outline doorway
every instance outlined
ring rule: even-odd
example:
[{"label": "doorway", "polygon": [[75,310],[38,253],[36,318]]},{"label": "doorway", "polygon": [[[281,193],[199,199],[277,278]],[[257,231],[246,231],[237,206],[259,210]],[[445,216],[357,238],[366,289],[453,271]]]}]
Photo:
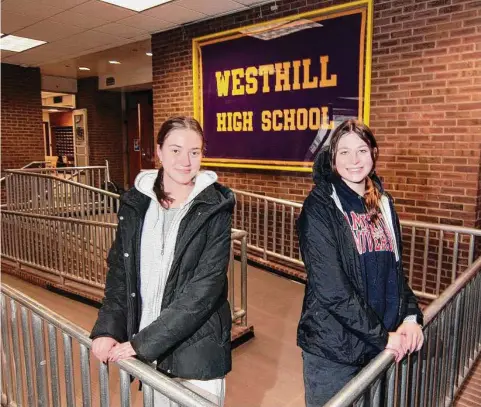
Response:
[{"label": "doorway", "polygon": [[89,152],[87,122],[87,109],[78,109],[62,111],[58,109],[49,109],[43,112],[43,121],[45,144],[45,153],[46,161],[54,163],[60,166],[77,167],[89,166]]},{"label": "doorway", "polygon": [[128,174],[129,186],[133,186],[137,174],[143,169],[151,169],[155,168],[155,152],[153,134],[153,106],[152,89],[145,91],[131,92],[126,94],[127,141],[128,145],[127,151],[128,155]]}]

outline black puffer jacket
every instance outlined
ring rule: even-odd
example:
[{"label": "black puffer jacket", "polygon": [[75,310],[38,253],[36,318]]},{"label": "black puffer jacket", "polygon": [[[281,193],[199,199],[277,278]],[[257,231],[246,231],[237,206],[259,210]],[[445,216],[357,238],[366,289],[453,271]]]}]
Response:
[{"label": "black puffer jacket", "polygon": [[[308,275],[302,312],[298,330],[298,345],[305,351],[340,363],[352,365],[363,365],[385,348],[388,338],[388,333],[375,311],[364,301],[366,297],[359,256],[350,226],[333,198],[333,187],[330,181],[331,170],[328,152],[321,152],[314,166],[314,176],[315,186],[305,201],[297,225],[301,251]],[[417,321],[422,324],[422,314],[418,306],[417,301],[405,278],[401,260],[398,264],[399,305],[397,327],[407,315],[417,315]],[[398,249],[402,253],[399,219],[389,198]],[[379,179],[374,174],[373,181],[382,189]]]},{"label": "black puffer jacket", "polygon": [[109,270],[107,276],[104,301],[91,334],[92,339],[103,336],[109,336],[120,342],[130,341],[139,359],[149,362],[157,361],[159,370],[176,377],[205,380],[221,377],[231,370],[231,351],[230,347],[231,315],[227,297],[227,272],[230,249],[231,217],[235,201],[234,194],[227,188],[215,183],[204,190],[194,199],[188,212],[180,224],[172,265],[165,287],[160,316],[150,325],[138,332],[141,314],[140,279],[140,243],[143,221],[151,199],[134,188],[122,195],[116,239],[108,257]]}]

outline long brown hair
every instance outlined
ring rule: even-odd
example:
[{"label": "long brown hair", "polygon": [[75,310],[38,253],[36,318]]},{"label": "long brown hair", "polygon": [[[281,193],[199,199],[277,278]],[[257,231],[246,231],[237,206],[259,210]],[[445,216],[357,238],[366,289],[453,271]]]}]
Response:
[{"label": "long brown hair", "polygon": [[[204,134],[201,126],[197,120],[193,118],[184,116],[175,116],[177,117],[172,117],[166,120],[161,126],[157,136],[157,144],[161,150],[168,136],[173,130],[180,129],[190,129],[197,133],[202,138],[202,149],[204,152],[205,144]],[[173,200],[169,196],[164,190],[163,179],[164,171],[162,165],[158,171],[156,179],[154,183],[153,190],[160,204],[165,207],[168,207]]]},{"label": "long brown hair", "polygon": [[372,132],[368,126],[357,120],[350,119],[343,122],[334,130],[330,143],[330,149],[331,167],[333,172],[339,175],[336,166],[336,156],[340,139],[346,134],[353,132],[362,140],[366,143],[370,151],[371,157],[373,162],[373,166],[370,174],[366,177],[365,181],[366,183],[364,197],[366,202],[366,206],[372,222],[376,223],[378,219],[378,212],[381,196],[380,192],[372,180],[370,176],[374,171],[379,152],[378,145]]}]

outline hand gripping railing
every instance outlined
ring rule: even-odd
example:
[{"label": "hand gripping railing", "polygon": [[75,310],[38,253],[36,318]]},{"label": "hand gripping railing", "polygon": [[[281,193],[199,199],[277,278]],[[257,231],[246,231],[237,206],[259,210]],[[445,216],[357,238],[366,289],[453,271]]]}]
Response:
[{"label": "hand gripping railing", "polygon": [[371,407],[386,406],[415,406],[436,407],[452,405],[457,393],[468,373],[481,351],[481,258],[478,258],[466,271],[435,300],[425,309],[425,344],[420,351],[407,357],[398,364],[394,364],[394,357],[388,350],[381,353],[324,406],[328,407],[367,406]]},{"label": "hand gripping railing", "polygon": [[[13,406],[75,407],[80,402],[85,407],[92,407],[92,400],[100,400],[100,407],[115,405],[126,407],[137,404],[141,395],[144,407],[154,407],[154,392],[160,392],[172,401],[182,406],[195,407],[216,407],[213,403],[157,371],[152,367],[137,360],[126,360],[113,364],[107,365],[90,358],[91,341],[86,331],[15,289],[3,284],[1,288],[1,355],[2,377],[2,405]],[[131,377],[142,382],[142,395],[131,394]],[[93,378],[91,371],[98,373],[98,379]],[[115,384],[119,380],[120,393]],[[132,388],[138,388],[138,384],[133,383]]]}]

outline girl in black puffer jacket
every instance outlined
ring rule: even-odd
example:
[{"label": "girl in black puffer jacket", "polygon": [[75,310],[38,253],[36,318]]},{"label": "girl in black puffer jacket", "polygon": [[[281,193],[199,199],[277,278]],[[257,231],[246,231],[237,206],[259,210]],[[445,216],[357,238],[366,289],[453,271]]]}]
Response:
[{"label": "girl in black puffer jacket", "polygon": [[324,404],[336,393],[365,365],[382,350],[390,348],[399,362],[406,353],[419,350],[423,342],[422,324],[423,318],[415,297],[404,276],[402,264],[402,246],[399,222],[392,199],[384,190],[374,171],[378,150],[376,140],[368,127],[355,120],[346,120],[333,132],[329,147],[322,149],[314,166],[315,186],[306,200],[297,225],[301,252],[308,275],[301,318],[298,329],[298,345],[303,349],[304,377],[307,407],[318,407]]},{"label": "girl in black puffer jacket", "polygon": [[[135,187],[122,195],[116,239],[109,253],[104,301],[91,334],[93,354],[102,361],[118,361],[135,356],[147,362],[155,362],[158,370],[180,381],[188,381],[187,386],[195,385],[203,396],[219,405],[223,405],[225,376],[231,369],[231,314],[227,296],[227,272],[230,251],[231,217],[235,202],[234,193],[216,182],[217,176],[211,171],[199,171],[204,147],[204,137],[199,123],[192,118],[176,117],[168,120],[161,126],[157,141],[157,153],[163,167],[159,170],[141,172],[136,178]],[[170,402],[162,395],[155,392],[155,407],[170,406]]]}]

